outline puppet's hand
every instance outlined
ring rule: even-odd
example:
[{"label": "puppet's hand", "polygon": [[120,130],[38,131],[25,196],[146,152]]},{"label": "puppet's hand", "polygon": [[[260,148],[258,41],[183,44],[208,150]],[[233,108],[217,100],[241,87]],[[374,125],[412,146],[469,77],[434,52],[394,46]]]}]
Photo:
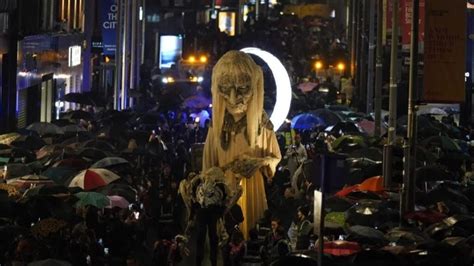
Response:
[{"label": "puppet's hand", "polygon": [[260,158],[243,157],[236,160],[235,160],[231,163],[230,170],[236,174],[237,174],[246,178],[249,178],[253,176],[261,167],[266,165],[265,160],[266,159]]}]

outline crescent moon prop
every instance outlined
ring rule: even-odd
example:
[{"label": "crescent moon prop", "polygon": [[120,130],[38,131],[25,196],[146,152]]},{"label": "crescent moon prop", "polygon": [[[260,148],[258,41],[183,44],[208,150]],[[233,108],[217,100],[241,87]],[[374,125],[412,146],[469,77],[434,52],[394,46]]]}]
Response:
[{"label": "crescent moon prop", "polygon": [[276,86],[276,102],[270,118],[270,119],[274,126],[276,132],[284,122],[287,117],[290,108],[292,96],[292,92],[290,79],[288,74],[286,70],[280,60],[270,53],[261,49],[253,47],[248,47],[240,50],[243,52],[257,56],[263,60],[269,67],[274,77]]}]

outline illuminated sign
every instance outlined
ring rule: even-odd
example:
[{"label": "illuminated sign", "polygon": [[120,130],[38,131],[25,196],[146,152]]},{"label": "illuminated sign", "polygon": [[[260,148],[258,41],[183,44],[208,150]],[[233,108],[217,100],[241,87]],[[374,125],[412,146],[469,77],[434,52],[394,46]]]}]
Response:
[{"label": "illuminated sign", "polygon": [[68,66],[71,67],[76,66],[81,64],[81,46],[71,46],[70,48],[69,46],[68,61]]}]

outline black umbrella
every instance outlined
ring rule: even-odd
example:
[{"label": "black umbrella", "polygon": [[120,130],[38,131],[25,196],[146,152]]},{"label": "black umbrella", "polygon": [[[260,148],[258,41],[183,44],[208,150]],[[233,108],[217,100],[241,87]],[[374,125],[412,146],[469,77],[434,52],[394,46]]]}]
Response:
[{"label": "black umbrella", "polygon": [[373,266],[371,265],[378,266],[397,266],[402,265],[401,259],[388,251],[368,249],[369,250],[364,250],[360,252],[355,256],[354,260],[353,265],[358,266]]},{"label": "black umbrella", "polygon": [[108,152],[112,152],[116,150],[116,147],[112,144],[107,141],[103,140],[93,139],[94,140],[89,140],[85,142],[84,141],[83,147],[86,148],[95,148],[104,151]]},{"label": "black umbrella", "polygon": [[45,141],[39,137],[34,135],[23,135],[21,136],[11,143],[12,146],[31,150],[37,150],[46,145]]},{"label": "black umbrella", "polygon": [[324,199],[324,207],[327,212],[343,212],[347,210],[353,206],[353,203],[347,199],[342,197],[334,196],[332,196]]},{"label": "black umbrella", "polygon": [[388,222],[393,221],[398,221],[398,213],[395,211],[385,206],[381,201],[369,200],[361,200],[355,204],[345,212],[345,222],[350,225],[360,225],[374,227],[379,227]]},{"label": "black umbrella", "polygon": [[285,266],[289,265],[308,266],[316,266],[318,265],[317,260],[307,255],[301,254],[290,254],[292,255],[284,256],[280,257],[274,261],[269,265],[274,266]]},{"label": "black umbrella", "polygon": [[408,246],[415,245],[428,241],[429,239],[428,235],[425,234],[420,231],[417,230],[412,228],[402,228],[398,227],[390,230],[385,234],[385,238],[391,242],[395,243],[398,245]]},{"label": "black umbrella", "polygon": [[356,226],[352,226],[347,229],[348,235],[347,240],[352,241],[354,241],[362,244],[382,246],[387,245],[388,241],[382,232],[376,229],[369,227],[365,226],[355,225]]},{"label": "black umbrella", "polygon": [[382,161],[382,159],[383,155],[381,150],[377,148],[371,147],[367,147],[369,148],[364,148],[352,151],[353,152],[349,153],[348,157],[353,158],[367,158],[373,161]]},{"label": "black umbrella", "polygon": [[446,168],[440,165],[432,165],[430,166],[425,166],[417,168],[415,173],[416,179],[416,184],[419,189],[423,189],[424,186],[424,182],[438,181],[450,179],[452,176],[452,174],[448,172]]},{"label": "black umbrella", "polygon": [[105,106],[106,102],[102,99],[93,93],[89,93],[88,92],[84,93],[69,93],[65,95],[61,98],[61,100],[69,102],[79,103],[80,104],[94,106]]},{"label": "black umbrella", "polygon": [[74,110],[63,114],[62,117],[64,119],[68,119],[77,120],[81,119],[88,120],[92,120],[94,119],[94,115],[90,112],[85,111],[81,110]]},{"label": "black umbrella", "polygon": [[97,161],[104,158],[109,156],[108,153],[102,150],[95,148],[86,147],[86,148],[81,149],[78,151],[78,155],[86,159],[93,161]]},{"label": "black umbrella", "polygon": [[326,126],[331,126],[336,124],[342,120],[341,116],[335,112],[328,109],[318,109],[310,112],[323,120]]}]

